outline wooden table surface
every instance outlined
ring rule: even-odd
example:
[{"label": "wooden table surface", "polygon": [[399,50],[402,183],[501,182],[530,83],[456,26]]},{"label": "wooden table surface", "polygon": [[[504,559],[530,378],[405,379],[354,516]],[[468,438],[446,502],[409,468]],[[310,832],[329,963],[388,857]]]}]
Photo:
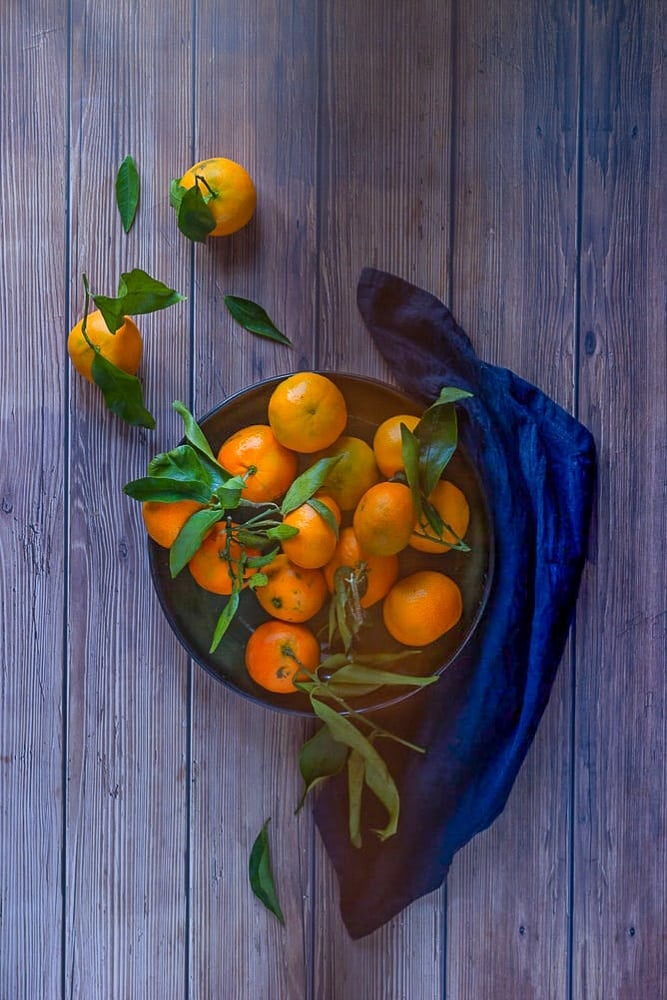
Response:
[{"label": "wooden table surface", "polygon": [[[223,0],[5,1],[0,12],[2,197],[0,551],[2,592],[0,646],[0,1000],[179,998],[353,1000],[663,1000],[667,997],[665,720],[666,156],[666,27],[659,0],[420,0]],[[571,637],[547,711],[503,815],[456,856],[446,886],[413,904],[382,929],[354,943],[340,921],[336,881],[308,809],[292,815],[301,788],[294,755],[310,724],[263,710],[231,693],[188,659],[164,620],[150,582],[139,507],[121,489],[181,436],[171,400],[182,399],[199,415],[246,385],[295,368],[322,367],[390,378],[355,309],[356,282],[365,264],[393,271],[447,301],[482,359],[511,368],[550,394],[592,430],[599,450],[599,478],[590,551]],[[141,374],[156,430],[131,429],[105,409],[99,392],[69,368],[64,340],[83,309],[82,271],[97,291],[114,294],[121,271],[140,266],[188,296],[186,302],[141,321],[146,349]],[[242,161],[257,182],[258,210],[250,225],[234,237],[194,247],[178,232],[168,184],[196,159],[220,154]],[[252,896],[246,875],[250,845],[268,815],[285,929]],[[233,323],[223,305],[227,292],[259,300],[294,343],[293,351],[252,337]],[[122,232],[112,192],[116,170],[127,153],[137,159],[142,187],[140,210],[129,237]]]}]

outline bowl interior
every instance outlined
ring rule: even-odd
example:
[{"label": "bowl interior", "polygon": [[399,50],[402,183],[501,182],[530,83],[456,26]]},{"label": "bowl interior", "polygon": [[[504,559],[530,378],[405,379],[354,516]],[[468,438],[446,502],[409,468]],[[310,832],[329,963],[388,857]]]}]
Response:
[{"label": "bowl interior", "polygon": [[[186,567],[174,580],[170,576],[167,551],[148,540],[152,580],[168,622],[187,652],[210,674],[239,693],[274,709],[309,716],[313,714],[306,696],[299,692],[292,695],[274,694],[255,684],[248,674],[244,662],[245,645],[253,629],[268,617],[250,591],[243,591],[238,612],[215,653],[209,653],[211,638],[225,599],[199,588]],[[492,567],[492,524],[479,476],[460,443],[446,470],[446,476],[462,489],[468,500],[472,517],[466,539],[470,552],[451,550],[441,554],[420,553],[409,548],[399,555],[401,576],[423,567],[440,570],[453,578],[461,588],[464,610],[460,622],[440,639],[397,665],[400,672],[427,675],[447,669],[468,642],[481,616],[489,591]],[[322,372],[338,384],[346,400],[349,417],[346,432],[370,442],[379,423],[396,413],[420,414],[424,408],[399,391],[379,381],[355,375]],[[199,421],[215,454],[228,435],[249,424],[267,422],[268,400],[277,383],[287,376],[280,375],[234,395]],[[380,602],[370,609],[360,646],[364,651],[401,652],[407,649],[394,641],[383,628]],[[419,689],[391,686],[353,700],[354,708],[381,709],[404,699]],[[326,608],[308,625],[326,636]]]}]

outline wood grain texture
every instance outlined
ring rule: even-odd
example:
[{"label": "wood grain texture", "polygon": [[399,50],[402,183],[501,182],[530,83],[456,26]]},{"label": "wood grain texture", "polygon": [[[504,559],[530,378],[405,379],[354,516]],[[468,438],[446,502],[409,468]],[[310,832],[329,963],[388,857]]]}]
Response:
[{"label": "wood grain texture", "polygon": [[[70,525],[68,731],[65,990],[70,997],[176,996],[185,988],[187,756],[188,752],[186,660],[169,633],[151,589],[139,506],[121,493],[125,482],[145,473],[146,462],[175,430],[169,401],[188,393],[187,307],[182,305],[140,320],[147,350],[141,371],[159,427],[155,433],[128,427],[106,410],[98,389],[78,378],[72,379],[70,422]],[[180,126],[187,119],[180,80],[191,72],[190,49],[179,43],[190,27],[191,4],[174,4],[160,15],[132,4],[98,5],[73,3],[71,51],[71,323],[83,307],[80,274],[86,270],[93,290],[115,295],[120,272],[138,266],[177,288],[184,288],[190,256],[175,253],[168,203],[169,160],[187,138]],[[116,169],[127,152],[136,157],[142,182],[141,204],[133,230],[124,236],[113,195]]]},{"label": "wood grain texture", "polygon": [[[194,410],[200,414],[223,401],[228,395],[274,374],[313,366],[317,319],[315,311],[316,268],[315,195],[317,32],[311,3],[256,2],[243,5],[207,2],[198,4],[194,95],[196,158],[219,154],[241,162],[252,174],[258,191],[258,209],[251,223],[239,233],[195,249],[194,332]],[[306,997],[310,986],[312,941],[311,910],[312,820],[308,809],[294,816],[301,789],[296,753],[306,734],[303,720],[260,709],[229,691],[196,668],[192,688],[192,755],[190,997]],[[269,837],[278,896],[287,921],[284,929],[252,894],[248,878],[248,861],[252,843],[269,816]],[[292,350],[253,336],[234,322],[223,304],[227,292],[259,301],[295,345]]]},{"label": "wood grain texture", "polygon": [[[350,2],[325,5],[322,29],[319,220],[320,301],[318,359],[321,366],[391,379],[361,322],[356,306],[356,286],[362,268],[368,264],[391,271],[443,295],[448,292],[450,192],[451,26],[448,5],[407,3],[358,5]],[[419,901],[385,927],[360,942],[351,943],[336,907],[328,901],[338,899],[336,880],[318,838],[317,862],[314,995],[334,999],[356,995],[362,982],[364,997],[429,998],[441,996],[443,972],[443,894],[440,890]]]},{"label": "wood grain texture", "polygon": [[[575,11],[526,0],[516,5],[477,3],[461,5],[458,13],[455,124],[456,146],[452,306],[481,359],[511,368],[541,387],[566,407],[572,407],[574,328],[576,304],[577,163],[576,153],[578,28]],[[448,880],[447,997],[565,998],[568,986],[568,805],[570,769],[570,672],[566,655],[538,734],[504,811],[489,830],[471,842],[455,860]]]},{"label": "wood grain texture", "polygon": [[[66,239],[62,209],[66,188],[66,22],[60,3],[48,2],[35,9],[17,5],[3,12],[0,75],[0,168],[4,179],[0,210],[3,264],[0,270],[0,368],[3,382],[0,397],[0,879],[0,997],[57,996],[60,990],[62,925],[63,725],[63,618],[65,593],[64,478],[63,447],[66,384],[62,335],[65,325],[63,261]],[[44,190],[50,197],[34,196]]]},{"label": "wood grain texture", "polygon": [[580,621],[597,623],[597,627],[577,630],[576,786],[575,797],[574,993],[580,996],[629,1000],[664,995],[667,988],[667,915],[665,885],[665,845],[667,841],[666,712],[666,626],[665,495],[667,292],[665,277],[665,191],[667,108],[665,23],[658,6],[586,3],[586,54],[596,67],[584,80],[582,285],[580,413],[595,433],[599,451],[598,494],[592,564],[581,597]]}]

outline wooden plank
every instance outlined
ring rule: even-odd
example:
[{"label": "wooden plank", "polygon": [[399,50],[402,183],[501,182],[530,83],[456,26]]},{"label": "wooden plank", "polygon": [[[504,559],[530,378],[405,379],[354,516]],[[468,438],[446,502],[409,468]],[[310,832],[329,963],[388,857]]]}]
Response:
[{"label": "wooden plank", "polygon": [[667,826],[665,638],[667,578],[664,550],[665,526],[664,479],[667,420],[665,400],[666,334],[665,234],[667,223],[665,195],[667,110],[664,13],[658,3],[628,5],[612,0],[605,4],[586,2],[584,63],[591,67],[584,80],[582,279],[580,413],[594,430],[600,451],[594,565],[585,580],[577,639],[576,781],[575,796],[574,995],[595,998],[620,997],[629,1000],[664,995],[667,980],[665,862]]},{"label": "wooden plank", "polygon": [[[194,160],[218,154],[241,162],[254,178],[259,198],[255,218],[241,232],[195,249],[194,410],[201,415],[229,395],[270,375],[313,366],[316,317],[315,153],[317,41],[315,9],[307,0],[288,5],[277,0],[258,0],[242,5],[207,1],[197,5]],[[296,750],[305,737],[305,722],[252,705],[196,668],[193,677],[191,864],[190,996],[204,1000],[214,996],[307,997],[311,973],[311,911],[312,821],[308,811],[293,815],[301,791]],[[247,865],[253,842],[267,818],[276,886],[286,922],[284,929],[251,893]],[[227,293],[249,297],[263,306],[294,343],[293,351],[253,336],[233,322],[222,301]]]},{"label": "wooden plank", "polygon": [[[578,26],[574,7],[526,1],[513,5],[472,1],[459,9],[457,29],[454,277],[452,307],[482,359],[511,368],[537,384],[568,409],[572,404],[573,328],[575,315],[577,158],[576,151]],[[473,840],[455,860],[448,880],[447,996],[565,997],[567,988],[568,930],[568,841],[567,812],[570,763],[570,671],[566,656],[538,734],[504,811],[489,830]]]},{"label": "wooden plank", "polygon": [[[448,292],[450,195],[451,26],[450,7],[436,2],[389,5],[376,1],[369,4],[327,4],[324,9],[322,60],[320,232],[320,330],[318,356],[321,367],[357,372],[389,380],[389,374],[362,325],[356,306],[356,286],[362,268],[367,265],[389,270],[445,296]],[[443,893],[439,890],[413,904],[384,927],[359,942],[350,941],[337,908],[338,890],[332,868],[318,838],[315,943],[315,995],[334,999],[352,995],[432,998],[442,994]]]},{"label": "wooden plank", "polygon": [[[187,799],[186,769],[188,748],[187,658],[179,649],[160,612],[150,584],[140,507],[121,493],[124,482],[144,474],[148,458],[175,440],[176,424],[170,400],[188,395],[188,305],[139,319],[146,346],[142,371],[148,402],[158,420],[156,432],[129,428],[105,409],[98,390],[77,377],[72,380],[70,434],[70,518],[68,752],[65,993],[78,997],[178,996],[185,990]],[[186,43],[193,11],[191,3],[173,3],[159,12],[127,2],[109,5],[72,4],[71,135],[71,272],[72,322],[83,308],[80,272],[87,271],[93,291],[115,294],[120,272],[138,266],[183,292],[188,292],[189,253],[182,250],[168,201],[169,181],[179,154],[188,145],[190,57]],[[136,158],[142,182],[140,209],[129,237],[123,234],[114,199],[114,178],[120,162],[128,152]]]},{"label": "wooden plank", "polygon": [[66,71],[67,33],[62,3],[46,1],[38,5],[12,5],[2,12],[2,62],[0,66],[0,163],[4,189],[0,204],[3,261],[0,270],[0,313],[2,317],[0,419],[2,446],[0,466],[0,805],[0,997],[60,995],[62,926],[63,723],[64,505],[64,470],[60,457],[65,436],[65,371],[63,332],[66,328],[63,261],[65,238],[62,210],[66,195],[66,102],[61,83]]}]

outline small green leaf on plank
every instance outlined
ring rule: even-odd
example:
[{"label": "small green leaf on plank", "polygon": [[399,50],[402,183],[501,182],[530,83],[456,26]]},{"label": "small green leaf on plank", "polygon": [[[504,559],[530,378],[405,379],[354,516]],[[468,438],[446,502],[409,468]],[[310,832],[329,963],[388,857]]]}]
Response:
[{"label": "small green leaf on plank", "polygon": [[117,297],[99,295],[93,296],[93,300],[102,314],[110,332],[116,332],[122,325],[126,315],[147,314],[164,309],[178,302],[183,301],[185,297],[138,267],[129,272],[121,273]]},{"label": "small green leaf on plank", "polygon": [[228,310],[235,320],[245,329],[255,334],[288,346],[292,346],[291,341],[275,325],[266,312],[263,307],[249,299],[231,295],[226,295],[223,299]]},{"label": "small green leaf on plank", "polygon": [[269,817],[265,823],[255,841],[252,848],[249,861],[249,878],[252,891],[270,912],[274,914],[284,927],[285,921],[277,897],[273,877],[268,836]]},{"label": "small green leaf on plank", "polygon": [[115,184],[115,191],[117,204],[125,233],[129,233],[135,219],[139,200],[140,183],[138,170],[135,161],[132,156],[128,156],[122,161],[117,174]]},{"label": "small green leaf on plank", "polygon": [[92,376],[95,383],[102,391],[107,407],[127,423],[133,426],[139,426],[151,429],[155,428],[155,420],[151,413],[144,406],[142,386],[138,378],[123,371],[97,351],[92,362]]}]

